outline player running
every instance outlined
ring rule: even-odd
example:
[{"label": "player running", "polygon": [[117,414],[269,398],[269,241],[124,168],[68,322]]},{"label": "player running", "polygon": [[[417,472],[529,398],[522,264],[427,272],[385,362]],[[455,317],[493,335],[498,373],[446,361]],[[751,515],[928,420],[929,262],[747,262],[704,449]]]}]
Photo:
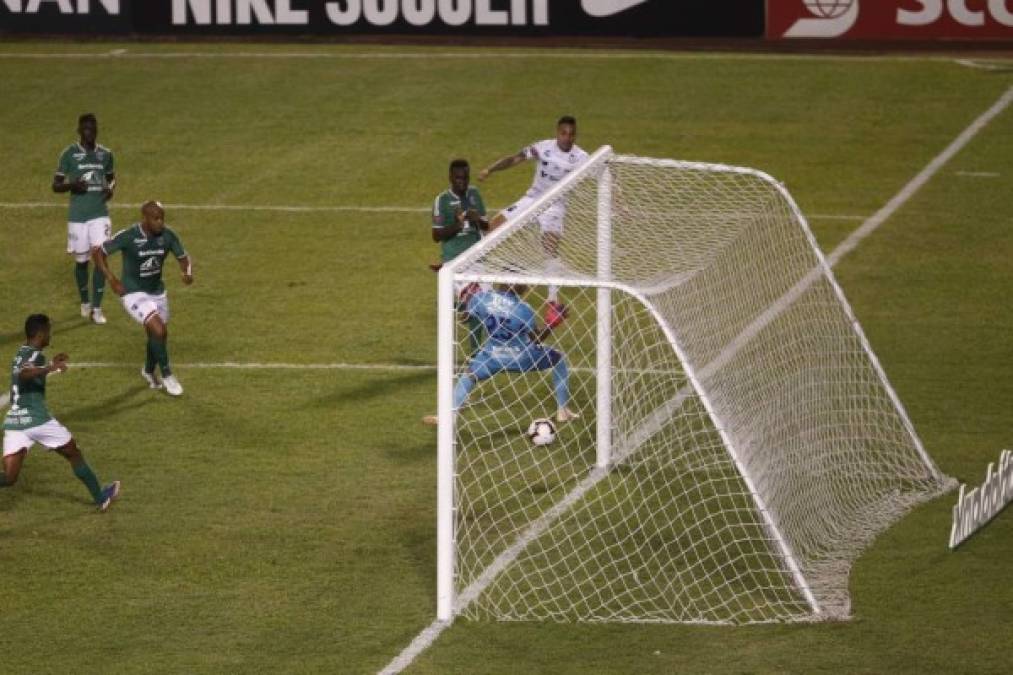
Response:
[{"label": "player running", "polygon": [[[191,262],[177,234],[165,225],[163,205],[156,201],[149,201],[142,205],[142,220],[103,243],[94,253],[95,264],[103,272],[114,292],[121,296],[121,302],[128,314],[144,327],[148,338],[145,364],[140,373],[151,389],[163,388],[172,396],[182,395],[184,389],[170,370],[167,348],[167,325],[169,318],[168,298],[162,278],[163,264],[171,251],[180,267],[184,284],[189,285],[194,281]],[[110,271],[107,257],[117,251],[122,251],[122,282]],[[155,372],[155,364],[160,367],[162,378],[160,382]]]},{"label": "player running", "polygon": [[98,125],[96,116],[90,112],[79,116],[78,126],[79,142],[70,145],[61,153],[51,188],[56,193],[70,192],[68,223],[68,237],[67,252],[75,258],[75,278],[79,292],[81,316],[92,320],[96,324],[101,325],[107,323],[101,308],[106,278],[95,268],[92,277],[93,293],[89,302],[88,265],[93,250],[110,237],[111,223],[106,202],[112,198],[116,182],[113,153],[107,148],[97,143]]},{"label": "player running", "polygon": [[[537,160],[532,185],[522,198],[495,216],[490,223],[490,229],[494,229],[527,206],[588,159],[588,154],[575,144],[577,136],[577,123],[573,116],[563,116],[557,122],[555,138],[537,142],[527,146],[515,154],[503,157],[481,171],[478,176],[478,181],[484,181],[491,173],[510,168],[529,160]],[[558,246],[562,236],[566,209],[566,202],[561,200],[551,206],[537,218],[542,232],[542,245],[550,259],[545,271],[550,275],[558,274],[563,270],[558,254]],[[558,286],[550,285],[548,289],[548,304],[546,308],[545,323],[551,327],[557,326],[565,317],[565,306],[558,301]]]},{"label": "player running", "polygon": [[26,343],[18,349],[11,366],[11,406],[4,419],[3,454],[3,471],[0,475],[0,488],[13,486],[18,479],[25,457],[35,443],[39,443],[61,455],[70,462],[74,474],[86,487],[101,512],[106,511],[113,500],[119,498],[120,482],[115,481],[102,489],[92,469],[86,462],[69,431],[50,415],[45,399],[46,379],[53,372],[65,372],[68,368],[68,356],[64,353],[57,354],[49,364],[42,351],[50,344],[51,326],[49,318],[42,314],[32,314],[25,322]]},{"label": "player running", "polygon": [[[467,371],[459,377],[454,387],[453,400],[454,409],[459,411],[477,384],[502,371],[518,373],[552,370],[555,397],[557,404],[557,421],[564,422],[580,416],[569,408],[569,373],[565,358],[559,350],[542,346],[541,341],[553,330],[549,325],[538,329],[535,311],[522,299],[528,287],[518,284],[497,286],[495,290],[478,292],[469,299],[466,312],[482,322],[489,336],[480,350],[468,362]],[[439,422],[436,415],[423,417],[423,423],[434,426]]]}]

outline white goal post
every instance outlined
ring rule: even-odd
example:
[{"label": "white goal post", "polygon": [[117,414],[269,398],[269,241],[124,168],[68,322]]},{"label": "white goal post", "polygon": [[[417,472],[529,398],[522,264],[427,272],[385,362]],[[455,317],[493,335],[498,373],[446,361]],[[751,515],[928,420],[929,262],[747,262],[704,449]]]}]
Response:
[{"label": "white goal post", "polygon": [[[914,506],[953,488],[926,452],[795,202],[781,184],[755,169],[618,155],[606,146],[503,226],[441,269],[438,283],[438,486],[437,617],[444,622],[454,619],[732,623],[840,619],[849,617],[848,576],[852,563],[874,537]],[[465,322],[458,291],[478,283],[491,295],[511,293],[540,314],[547,285],[559,286],[567,317],[542,340],[549,356],[521,373],[481,369],[501,349],[487,333]],[[523,434],[533,419],[553,416],[563,404],[581,416],[559,423],[554,443],[535,446]],[[542,235],[540,220],[549,209],[566,216],[557,248]],[[455,410],[455,382],[465,376],[478,383]]]}]

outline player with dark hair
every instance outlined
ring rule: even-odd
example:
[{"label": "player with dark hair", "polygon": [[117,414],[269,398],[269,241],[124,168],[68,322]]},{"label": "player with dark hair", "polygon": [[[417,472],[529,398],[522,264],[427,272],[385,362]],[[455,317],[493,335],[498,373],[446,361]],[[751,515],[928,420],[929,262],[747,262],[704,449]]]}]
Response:
[{"label": "player with dark hair", "polygon": [[[450,261],[481,240],[482,234],[489,226],[484,203],[478,189],[470,185],[470,167],[466,159],[454,159],[449,166],[449,187],[434,199],[432,215],[432,240],[441,245],[441,263],[430,267],[436,271],[446,262]],[[468,323],[473,352],[479,348],[482,330],[481,323],[469,318]],[[457,289],[458,301],[462,309],[466,304],[469,296],[479,289],[476,284],[467,284]]]},{"label": "player with dark hair", "polygon": [[[151,389],[160,389],[163,385],[168,394],[179,397],[184,389],[170,370],[167,347],[169,310],[167,294],[162,279],[163,264],[171,251],[180,267],[184,284],[188,285],[193,282],[192,263],[175,231],[165,225],[163,205],[156,201],[147,201],[141,207],[142,221],[122,230],[95,250],[94,259],[96,265],[106,277],[111,287],[121,298],[121,302],[128,314],[144,327],[147,335],[147,348],[145,364],[140,373]],[[110,271],[107,257],[117,251],[122,251],[122,282]],[[156,364],[160,367],[162,378],[161,383],[155,373]]]},{"label": "player with dark hair", "polygon": [[[576,119],[571,116],[563,116],[557,121],[555,138],[541,141],[528,145],[516,153],[501,158],[480,172],[477,180],[483,181],[492,173],[510,168],[529,160],[537,160],[532,184],[524,196],[495,216],[490,223],[490,229],[494,229],[533,202],[587,159],[588,154],[576,145],[577,131]],[[558,254],[559,243],[562,237],[566,208],[566,202],[561,200],[548,208],[537,217],[542,233],[542,246],[550,258],[545,272],[550,276],[561,273],[563,266]],[[548,289],[548,302],[545,319],[547,325],[554,327],[564,320],[566,309],[558,300],[558,286],[550,285]]]},{"label": "player with dark hair", "polygon": [[[564,355],[559,351],[541,344],[553,328],[549,326],[538,327],[535,311],[522,299],[528,288],[520,284],[507,285],[499,284],[495,290],[478,292],[469,299],[466,310],[468,314],[482,322],[489,336],[481,348],[468,362],[466,372],[459,376],[455,384],[453,395],[454,410],[458,410],[465,404],[471,392],[478,383],[502,371],[522,373],[551,370],[557,407],[556,420],[562,423],[579,417],[578,413],[570,409],[569,373]],[[423,424],[438,425],[438,417],[433,414],[423,417]]]},{"label": "player with dark hair", "polygon": [[68,368],[68,355],[60,352],[48,364],[42,351],[50,344],[51,326],[49,318],[42,314],[32,314],[25,321],[26,343],[19,348],[13,360],[11,370],[11,406],[4,419],[3,456],[3,471],[0,475],[0,488],[13,486],[17,482],[25,457],[35,443],[39,443],[61,455],[70,462],[74,474],[87,488],[98,509],[104,513],[119,495],[121,482],[115,481],[102,489],[92,469],[86,462],[69,431],[49,414],[45,399],[46,377],[55,372],[65,372]]},{"label": "player with dark hair", "polygon": [[107,148],[97,143],[98,125],[96,115],[87,112],[78,118],[79,142],[71,144],[61,153],[51,188],[56,193],[70,192],[67,252],[75,258],[75,279],[79,291],[81,315],[99,325],[107,323],[101,308],[106,280],[99,270],[94,270],[92,277],[92,294],[89,300],[88,264],[92,251],[111,236],[111,222],[106,202],[112,198],[116,182],[113,153]]}]

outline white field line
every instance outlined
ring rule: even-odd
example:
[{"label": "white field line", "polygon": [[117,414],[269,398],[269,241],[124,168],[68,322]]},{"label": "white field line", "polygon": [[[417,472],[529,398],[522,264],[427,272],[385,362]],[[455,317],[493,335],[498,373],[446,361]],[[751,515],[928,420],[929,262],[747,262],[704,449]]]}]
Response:
[{"label": "white field line", "polygon": [[[834,265],[877,228],[906,202],[954,155],[961,149],[997,115],[1013,101],[1013,86],[996,103],[980,116],[905,186],[881,209],[868,219],[827,257],[827,264]],[[606,476],[608,472],[595,469],[557,505],[529,525],[528,529],[481,574],[478,580],[462,592],[456,611],[460,611],[483,591],[522,551],[527,545],[543,532],[572,504]],[[439,636],[450,623],[436,621],[420,633],[404,651],[381,672],[393,675],[406,667]],[[727,361],[726,352],[737,352],[761,327],[758,323],[766,324],[792,303],[799,293],[793,289],[775,303],[737,337],[722,354],[715,358],[715,362]],[[676,394],[676,400],[682,400],[691,392],[688,387]],[[811,283],[818,275],[812,274],[799,283]],[[708,364],[701,372],[710,369],[713,364]],[[650,434],[650,428],[643,431]],[[656,426],[657,420],[651,420]]]},{"label": "white field line", "polygon": [[1002,175],[997,172],[971,171],[957,171],[953,173],[958,176],[969,177],[977,177],[992,178],[999,177]]},{"label": "white field line", "polygon": [[108,58],[112,60],[143,59],[165,60],[192,59],[345,60],[454,60],[467,59],[478,60],[574,60],[597,61],[620,60],[712,61],[816,61],[873,63],[888,62],[941,62],[976,68],[1005,69],[1001,61],[985,64],[966,59],[956,59],[951,56],[836,54],[785,54],[754,52],[684,52],[621,50],[542,50],[520,51],[499,50],[494,47],[482,51],[454,50],[434,51],[341,51],[263,52],[251,51],[217,52],[195,51],[134,51],[124,48],[101,51],[32,52],[0,52],[0,59],[51,60]]},{"label": "white field line", "polygon": [[[403,206],[328,205],[240,205],[218,204],[176,204],[165,202],[166,208],[170,210],[247,211],[290,212],[361,212],[392,213],[429,213],[431,207]],[[54,208],[67,209],[67,204],[63,202],[0,202],[0,209],[31,209]],[[867,216],[842,214],[811,214],[806,217],[812,220],[827,220],[864,221]],[[110,202],[109,208],[139,210],[141,204]],[[500,206],[490,206],[489,211],[494,212],[506,207]]]},{"label": "white field line", "polygon": [[[173,362],[173,367],[180,369],[218,369],[281,370],[351,370],[380,371],[435,371],[436,365],[393,364],[331,363],[263,363],[253,362],[187,363]],[[70,364],[76,368],[134,368],[138,364],[123,362],[81,362]]]},{"label": "white field line", "polygon": [[1010,87],[994,104],[976,119],[936,157],[901,189],[891,200],[853,232],[827,257],[828,264],[832,267],[892,215],[937,173],[947,162],[970,142],[989,122],[1005,110],[1013,100],[1013,87]]},{"label": "white field line", "polygon": [[1006,60],[984,61],[978,61],[970,59],[956,59],[955,63],[965,67],[990,71],[1006,71],[1013,70],[1013,61]]}]

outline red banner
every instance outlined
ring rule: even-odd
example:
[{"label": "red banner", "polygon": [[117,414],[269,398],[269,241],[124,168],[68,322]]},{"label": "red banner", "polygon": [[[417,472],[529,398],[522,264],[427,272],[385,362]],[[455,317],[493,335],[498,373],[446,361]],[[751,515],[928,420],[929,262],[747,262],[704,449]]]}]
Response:
[{"label": "red banner", "polygon": [[767,39],[838,39],[891,40],[900,39],[923,40],[1013,40],[1013,0],[767,0]]}]

